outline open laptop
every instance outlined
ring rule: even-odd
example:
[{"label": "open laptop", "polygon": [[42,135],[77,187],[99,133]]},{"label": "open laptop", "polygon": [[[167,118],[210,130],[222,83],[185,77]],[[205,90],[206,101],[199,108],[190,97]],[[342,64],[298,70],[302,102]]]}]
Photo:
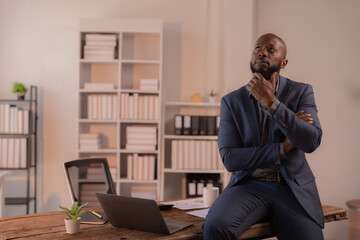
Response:
[{"label": "open laptop", "polygon": [[192,223],[172,220],[164,220],[158,206],[154,200],[145,199],[121,196],[112,194],[96,193],[96,195],[111,224],[115,227],[120,227],[164,234],[172,234],[185,228],[192,225]]}]

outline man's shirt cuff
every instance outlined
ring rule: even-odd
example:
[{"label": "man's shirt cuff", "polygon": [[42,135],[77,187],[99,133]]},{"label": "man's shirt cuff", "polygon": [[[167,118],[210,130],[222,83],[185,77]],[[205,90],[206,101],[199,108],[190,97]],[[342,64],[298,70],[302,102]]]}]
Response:
[{"label": "man's shirt cuff", "polygon": [[275,100],[269,109],[267,109],[267,112],[272,116],[275,112],[279,106],[280,104],[280,102],[276,97]]}]

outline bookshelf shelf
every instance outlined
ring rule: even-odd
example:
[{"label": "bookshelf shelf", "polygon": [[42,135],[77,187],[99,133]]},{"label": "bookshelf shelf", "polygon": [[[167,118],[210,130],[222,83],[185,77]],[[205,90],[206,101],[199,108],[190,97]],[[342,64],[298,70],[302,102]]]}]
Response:
[{"label": "bookshelf shelf", "polygon": [[126,93],[133,93],[148,94],[159,94],[159,91],[157,90],[153,91],[155,90],[147,90],[131,89],[123,89],[119,92]]},{"label": "bookshelf shelf", "polygon": [[120,151],[118,152],[123,153],[131,153],[146,154],[158,154],[159,152],[158,150],[154,151],[138,150],[132,150],[124,149],[120,149]]},{"label": "bookshelf shelf", "polygon": [[[144,186],[155,188],[156,199],[160,199],[160,190],[161,132],[162,121],[161,116],[162,88],[162,49],[163,23],[158,20],[135,20],[83,19],[80,23],[79,79],[78,90],[79,95],[78,120],[78,141],[79,145],[77,153],[79,158],[104,157],[108,159],[110,170],[117,172],[113,176],[117,194],[132,196],[132,188],[138,189]],[[139,161],[140,167],[148,168],[150,173],[154,168],[153,174],[147,175],[157,179],[151,180],[142,180],[136,175],[127,173],[135,171],[129,168],[128,163]],[[157,150],[153,151],[136,150],[143,141],[147,143],[148,137]],[[81,150],[81,144],[90,144],[99,144],[110,149],[90,150]],[[93,51],[92,44],[96,45],[99,40],[101,44],[112,47],[101,47],[99,52]],[[144,127],[157,128],[154,132],[144,137]],[[135,127],[135,134],[126,133]],[[153,162],[153,168],[145,164],[145,158],[151,166]],[[91,136],[98,140],[90,140]],[[102,59],[97,55],[102,55]]]},{"label": "bookshelf shelf", "polygon": [[117,153],[117,149],[100,149],[98,150],[78,150],[79,153]]},{"label": "bookshelf shelf", "polygon": [[121,178],[119,181],[121,183],[149,183],[156,184],[159,182],[156,180],[130,180]]},{"label": "bookshelf shelf", "polygon": [[130,64],[160,64],[160,61],[158,60],[134,60],[128,59],[124,59],[120,61],[123,63]]},{"label": "bookshelf shelf", "polygon": [[[0,100],[0,116],[4,121],[0,131],[0,143],[1,147],[0,152],[0,170],[5,170],[11,172],[18,171],[20,174],[10,174],[16,176],[16,182],[20,179],[24,179],[20,184],[24,182],[26,191],[22,196],[13,197],[9,196],[5,196],[5,205],[26,205],[26,214],[30,214],[30,209],[33,209],[33,213],[36,213],[37,205],[37,140],[37,132],[38,108],[37,104],[38,90],[36,86],[30,86],[29,91],[29,99],[24,100],[4,99]],[[7,180],[12,181],[12,176],[8,176]],[[7,121],[3,119],[8,119]]]},{"label": "bookshelf shelf", "polygon": [[[220,103],[208,103],[202,102],[198,103],[175,101],[166,101],[164,105],[164,118],[163,122],[165,122],[162,139],[163,143],[162,156],[162,173],[161,177],[162,195],[162,200],[178,199],[197,195],[189,195],[189,183],[195,183],[204,185],[210,183],[223,188],[227,182],[228,174],[223,165],[220,158],[217,143],[216,126],[218,119],[220,107]],[[186,128],[187,134],[195,134],[193,135],[183,135]],[[185,121],[189,125],[184,128]],[[175,115],[177,124],[175,129]],[[200,135],[201,132],[208,135]],[[180,189],[176,192],[172,189]],[[193,126],[196,126],[194,132]],[[180,129],[178,124],[180,121]],[[184,116],[187,116],[186,120]]]},{"label": "bookshelf shelf", "polygon": [[212,136],[206,135],[202,136],[196,135],[197,136],[191,135],[164,135],[164,139],[182,139],[186,140],[184,139],[195,140],[217,140],[217,136]]},{"label": "bookshelf shelf", "polygon": [[81,62],[79,63],[115,63],[117,64],[121,61],[117,59],[113,60],[93,60],[83,59],[78,60]]},{"label": "bookshelf shelf", "polygon": [[210,173],[222,173],[225,171],[223,170],[209,170],[193,169],[179,169],[165,168],[164,171],[166,173],[207,173],[205,174]]},{"label": "bookshelf shelf", "polygon": [[80,89],[79,92],[82,93],[115,93],[115,94],[119,91],[115,90],[94,90]]},{"label": "bookshelf shelf", "polygon": [[180,107],[195,107],[193,108],[202,107],[218,108],[220,107],[220,103],[208,103],[202,102],[198,103],[188,102],[165,102],[165,105],[171,107],[169,106]]}]

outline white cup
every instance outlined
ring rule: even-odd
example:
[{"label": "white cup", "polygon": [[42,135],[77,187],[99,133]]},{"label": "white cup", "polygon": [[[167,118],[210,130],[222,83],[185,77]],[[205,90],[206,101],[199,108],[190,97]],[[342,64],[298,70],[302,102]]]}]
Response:
[{"label": "white cup", "polygon": [[218,187],[214,187],[210,186],[212,187],[204,187],[203,190],[203,195],[204,203],[206,207],[211,207],[214,202],[219,195],[219,189]]}]

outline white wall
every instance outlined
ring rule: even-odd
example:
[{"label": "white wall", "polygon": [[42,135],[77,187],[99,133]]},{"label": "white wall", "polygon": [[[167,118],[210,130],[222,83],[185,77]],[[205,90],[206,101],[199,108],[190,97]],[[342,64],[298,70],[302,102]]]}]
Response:
[{"label": "white wall", "polygon": [[[258,18],[257,31],[259,35],[268,32],[272,32],[281,36],[287,42],[289,63],[283,74],[295,80],[310,83],[314,88],[319,115],[323,130],[323,136],[321,145],[315,153],[308,155],[308,160],[315,174],[320,195],[322,202],[331,205],[346,207],[346,201],[353,199],[360,199],[360,188],[358,184],[360,180],[360,158],[358,153],[360,132],[360,114],[359,110],[360,98],[360,80],[357,72],[360,62],[360,50],[358,46],[360,42],[360,32],[359,28],[360,18],[358,11],[360,7],[360,2],[356,0],[320,0],[316,1],[276,0],[270,1],[258,0]],[[326,239],[346,239],[347,221],[337,222],[326,225],[325,233]]]},{"label": "white wall", "polygon": [[[295,80],[309,83],[313,85],[324,134],[322,144],[316,152],[307,156],[316,175],[321,198],[324,203],[345,207],[345,202],[350,199],[360,198],[360,188],[355,185],[360,181],[360,176],[357,172],[360,164],[357,154],[360,133],[359,120],[360,84],[356,70],[359,65],[359,48],[360,32],[358,28],[360,17],[356,12],[360,7],[360,3],[355,0],[320,0],[316,1],[274,0],[241,1],[236,0],[53,0],[0,0],[0,98],[13,97],[10,90],[13,81],[21,81],[28,85],[32,84],[40,86],[40,166],[39,211],[57,210],[58,204],[69,204],[69,198],[62,170],[62,162],[76,158],[76,117],[78,66],[78,27],[80,18],[151,18],[162,19],[166,24],[166,36],[172,41],[165,48],[165,54],[171,60],[164,63],[165,73],[165,96],[177,96],[182,100],[188,100],[195,91],[204,95],[212,89],[221,93],[233,90],[247,83],[250,78],[249,64],[252,47],[256,37],[267,32],[273,32],[283,37],[287,44],[289,65],[282,74]],[[328,224],[325,230],[326,239],[346,239],[347,220]],[[177,47],[172,48],[172,42]]]}]

